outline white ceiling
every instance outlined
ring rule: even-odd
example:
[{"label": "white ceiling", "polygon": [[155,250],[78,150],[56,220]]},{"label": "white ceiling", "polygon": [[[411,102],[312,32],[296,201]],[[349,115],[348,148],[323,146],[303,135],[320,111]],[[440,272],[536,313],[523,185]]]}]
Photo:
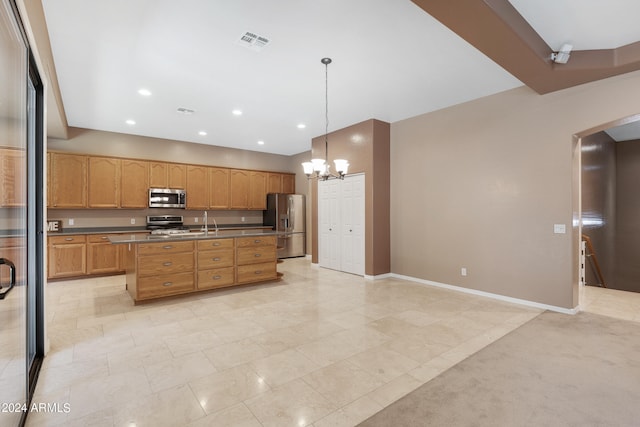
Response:
[{"label": "white ceiling", "polygon": [[[408,0],[231,0],[42,0],[47,22],[66,115],[70,126],[127,133],[289,155],[309,150],[311,138],[325,133],[325,69],[319,59],[330,56],[334,61],[329,67],[329,132],[371,118],[393,122],[520,86],[519,81]],[[640,16],[640,3],[636,0],[542,0],[538,1],[510,0],[554,50],[567,41],[579,49],[613,47],[640,40],[640,26],[631,18]],[[259,52],[239,45],[238,40],[247,31],[266,37],[271,42]],[[177,113],[179,107],[195,110],[190,116]],[[136,92],[143,87],[153,93],[145,98]],[[235,108],[243,110],[242,117],[231,114]],[[136,120],[133,126],[125,124],[126,119]],[[297,129],[299,123],[307,124],[305,129]]]}]

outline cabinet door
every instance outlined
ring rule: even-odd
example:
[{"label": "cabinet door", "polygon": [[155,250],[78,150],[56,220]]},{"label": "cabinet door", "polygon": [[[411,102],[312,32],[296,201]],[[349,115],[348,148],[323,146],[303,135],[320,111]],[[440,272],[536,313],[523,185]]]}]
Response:
[{"label": "cabinet door", "polygon": [[249,209],[259,209],[263,210],[266,209],[267,179],[267,173],[254,171],[250,171],[250,192]]},{"label": "cabinet door", "polygon": [[89,157],[88,190],[88,207],[93,208],[115,208],[119,207],[120,199],[120,185],[121,161],[120,159],[101,157]]},{"label": "cabinet door", "polygon": [[87,207],[87,156],[57,153],[51,153],[51,187],[50,185],[52,207],[59,208],[83,208]]},{"label": "cabinet door", "polygon": [[209,185],[210,195],[209,200],[210,208],[215,209],[228,209],[230,204],[230,196],[229,192],[230,188],[230,178],[229,169],[219,168],[209,168],[209,178],[210,182]]},{"label": "cabinet door", "polygon": [[25,152],[21,150],[5,149],[0,149],[0,206],[6,207],[19,206],[25,206],[24,197],[26,193],[23,187],[24,186],[23,177],[26,169],[25,160],[26,162]]},{"label": "cabinet door", "polygon": [[88,270],[88,274],[94,274],[115,273],[120,271],[119,261],[120,257],[120,245],[114,245],[109,242],[104,243],[88,243],[87,246]]},{"label": "cabinet door", "polygon": [[230,207],[233,209],[245,209],[249,208],[249,186],[250,180],[249,175],[249,171],[241,170],[230,170]]},{"label": "cabinet door", "polygon": [[51,278],[82,276],[86,274],[86,242],[84,236],[60,236],[58,237],[49,239],[51,243],[48,249],[48,277]]},{"label": "cabinet door", "polygon": [[282,193],[293,194],[295,193],[295,175],[293,174],[282,174]]},{"label": "cabinet door", "polygon": [[150,162],[149,171],[149,186],[152,188],[168,188],[168,164],[164,162]]},{"label": "cabinet door", "polygon": [[209,182],[208,167],[200,166],[188,165],[186,169],[187,179],[187,190],[186,188],[187,206],[188,209],[208,209],[209,205]]},{"label": "cabinet door", "polygon": [[186,165],[182,164],[174,163],[168,163],[168,187],[175,189],[186,189]]},{"label": "cabinet door", "polygon": [[120,206],[123,208],[145,208],[148,206],[149,172],[149,163],[145,161],[122,159],[121,182],[121,201]]},{"label": "cabinet door", "polygon": [[282,174],[276,173],[269,173],[268,176],[267,189],[267,193],[282,193]]}]

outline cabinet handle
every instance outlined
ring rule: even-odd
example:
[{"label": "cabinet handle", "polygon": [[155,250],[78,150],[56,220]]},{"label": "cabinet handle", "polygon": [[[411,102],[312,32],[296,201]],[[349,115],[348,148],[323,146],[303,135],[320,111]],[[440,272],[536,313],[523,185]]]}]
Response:
[{"label": "cabinet handle", "polygon": [[66,240],[64,241],[73,241],[74,239],[75,238],[68,237],[64,239]]},{"label": "cabinet handle", "polygon": [[260,239],[256,239],[255,241],[254,239],[254,243],[259,243],[262,241]]},{"label": "cabinet handle", "polygon": [[255,271],[255,273],[256,275],[261,274],[264,272],[262,270],[259,270]]},{"label": "cabinet handle", "polygon": [[214,246],[220,246],[220,243],[219,242],[215,242],[211,245]]},{"label": "cabinet handle", "polygon": [[254,253],[254,257],[259,257],[262,255],[260,253],[256,253],[255,255]]},{"label": "cabinet handle", "polygon": [[106,240],[109,238],[105,236],[102,236],[101,238],[102,240]]},{"label": "cabinet handle", "polygon": [[173,283],[171,282],[165,282],[161,285],[165,287],[172,286]]},{"label": "cabinet handle", "polygon": [[218,257],[215,257],[211,259],[214,261],[219,261],[222,259]]},{"label": "cabinet handle", "polygon": [[214,280],[218,280],[222,278],[222,276],[218,275],[216,275],[211,278]]},{"label": "cabinet handle", "polygon": [[163,249],[171,249],[174,247],[171,245],[167,245],[163,246]]},{"label": "cabinet handle", "polygon": [[164,261],[163,266],[171,266],[172,264],[172,262],[165,262]]}]

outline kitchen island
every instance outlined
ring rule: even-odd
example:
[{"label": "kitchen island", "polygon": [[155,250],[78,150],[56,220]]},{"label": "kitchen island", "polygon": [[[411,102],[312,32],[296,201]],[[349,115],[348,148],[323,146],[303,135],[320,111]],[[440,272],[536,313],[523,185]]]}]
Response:
[{"label": "kitchen island", "polygon": [[277,270],[277,262],[276,233],[271,230],[221,230],[168,235],[133,234],[108,237],[112,244],[128,244],[126,252],[126,276],[127,290],[136,304],[146,301],[182,294],[206,291],[225,287],[277,280],[279,276]]}]

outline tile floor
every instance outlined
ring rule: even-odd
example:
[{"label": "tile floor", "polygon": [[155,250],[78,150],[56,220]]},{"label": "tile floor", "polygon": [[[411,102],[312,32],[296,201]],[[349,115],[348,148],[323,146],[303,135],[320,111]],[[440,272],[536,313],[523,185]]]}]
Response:
[{"label": "tile floor", "polygon": [[[140,426],[353,426],[505,334],[538,315],[540,310],[394,279],[367,281],[360,277],[310,266],[308,259],[286,259],[278,268],[285,273],[283,281],[214,292],[134,306],[125,290],[123,276],[49,283],[47,295],[48,332],[51,349],[44,362],[33,402],[58,405],[70,411],[30,413],[26,426]],[[588,307],[609,306],[603,293],[591,295]]]}]

